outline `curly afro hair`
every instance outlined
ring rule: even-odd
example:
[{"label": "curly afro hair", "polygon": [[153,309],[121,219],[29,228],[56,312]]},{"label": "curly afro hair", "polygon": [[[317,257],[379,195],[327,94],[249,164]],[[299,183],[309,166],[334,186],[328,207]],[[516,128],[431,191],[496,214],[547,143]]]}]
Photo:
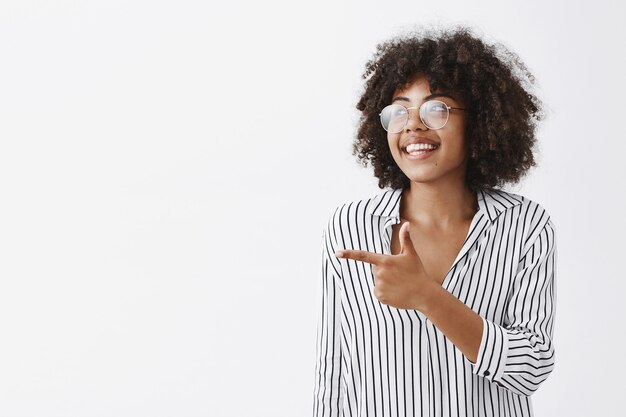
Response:
[{"label": "curly afro hair", "polygon": [[531,91],[535,79],[518,56],[499,43],[490,46],[473,34],[471,29],[460,25],[450,29],[414,30],[407,35],[399,35],[378,45],[375,54],[367,63],[362,78],[366,80],[363,92],[355,107],[361,112],[353,152],[365,168],[371,162],[380,188],[389,187],[407,189],[411,181],[400,169],[394,160],[388,145],[387,134],[380,122],[379,113],[391,100],[396,89],[406,87],[416,74],[425,76],[432,91],[446,91],[459,96],[468,109],[465,135],[468,141],[469,157],[465,181],[468,189],[475,191],[480,188],[498,188],[507,183],[517,183],[530,168],[536,165],[533,153],[537,123],[544,119],[541,102]]}]

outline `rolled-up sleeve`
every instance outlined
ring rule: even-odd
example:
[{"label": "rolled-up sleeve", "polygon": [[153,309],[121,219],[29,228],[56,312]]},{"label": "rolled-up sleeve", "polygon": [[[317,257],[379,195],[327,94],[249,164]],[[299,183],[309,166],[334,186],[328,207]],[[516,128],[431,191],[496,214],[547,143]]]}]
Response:
[{"label": "rolled-up sleeve", "polygon": [[341,291],[340,272],[338,268],[338,263],[333,263],[330,257],[334,255],[334,246],[331,239],[329,227],[322,232],[321,293],[321,304],[318,311],[317,328],[314,397],[313,417],[336,417],[341,415],[342,392],[341,387],[342,358],[340,342],[341,338]]},{"label": "rolled-up sleeve", "polygon": [[555,280],[557,255],[556,248],[556,236],[554,224],[548,219],[530,247],[526,250],[521,259],[511,288],[511,292],[506,309],[506,327],[483,318],[483,331],[476,362],[473,366],[473,373],[482,376],[519,395],[531,396],[547,378],[554,368],[555,362],[555,351],[553,337],[556,302]]}]

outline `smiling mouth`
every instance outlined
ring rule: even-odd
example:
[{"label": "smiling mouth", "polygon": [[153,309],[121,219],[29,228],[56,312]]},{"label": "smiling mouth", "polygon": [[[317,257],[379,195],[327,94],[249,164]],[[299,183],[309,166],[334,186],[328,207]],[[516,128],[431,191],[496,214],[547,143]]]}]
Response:
[{"label": "smiling mouth", "polygon": [[408,155],[413,156],[417,156],[422,155],[436,151],[439,147],[439,145],[435,145],[437,146],[419,149],[414,149],[413,148],[411,152],[408,151],[406,147],[401,149],[403,152]]}]

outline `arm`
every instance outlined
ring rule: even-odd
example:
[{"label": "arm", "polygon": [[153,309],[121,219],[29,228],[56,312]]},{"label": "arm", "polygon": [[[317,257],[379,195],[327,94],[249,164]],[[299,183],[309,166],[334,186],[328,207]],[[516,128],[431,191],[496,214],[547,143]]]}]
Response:
[{"label": "arm", "polygon": [[483,321],[482,317],[441,286],[433,281],[434,285],[429,297],[429,301],[421,310],[436,327],[445,334],[448,339],[473,363],[478,356],[481,339],[483,332]]},{"label": "arm", "polygon": [[480,316],[443,288],[435,288],[424,312],[429,318],[464,354],[473,365],[473,373],[482,376],[519,395],[531,396],[554,369],[555,352],[552,340],[555,312],[556,235],[553,223],[549,218],[543,228],[521,258],[512,286],[512,293],[506,311],[507,326],[501,326]]},{"label": "arm", "polygon": [[313,413],[315,417],[337,417],[341,415],[341,373],[342,361],[340,343],[341,332],[340,319],[341,315],[340,294],[341,290],[336,266],[330,260],[329,253],[334,253],[328,229],[323,231],[322,264],[322,301],[318,316],[316,354],[314,400]]}]

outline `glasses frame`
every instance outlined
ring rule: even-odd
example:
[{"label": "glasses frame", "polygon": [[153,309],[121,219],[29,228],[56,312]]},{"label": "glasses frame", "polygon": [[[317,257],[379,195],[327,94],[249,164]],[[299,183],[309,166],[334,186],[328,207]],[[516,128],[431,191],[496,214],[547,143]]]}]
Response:
[{"label": "glasses frame", "polygon": [[[446,103],[440,100],[433,99],[426,101],[419,106],[407,107],[401,104],[391,104],[384,107],[379,114],[381,124],[385,130],[390,133],[398,133],[402,132],[408,123],[410,114],[409,110],[415,109],[419,109],[418,113],[421,121],[429,130],[437,130],[443,128],[447,123],[449,119],[451,109],[460,110],[468,110],[467,108],[463,108],[450,106]],[[442,126],[436,128],[432,128],[428,126],[423,119],[422,116],[421,108],[428,103],[432,103],[433,102],[440,103],[447,108],[447,114],[446,119]],[[382,120],[382,115],[385,109],[392,106],[399,106],[403,107],[407,110],[407,114],[405,123],[399,131],[395,132],[389,132],[385,127]]]}]

